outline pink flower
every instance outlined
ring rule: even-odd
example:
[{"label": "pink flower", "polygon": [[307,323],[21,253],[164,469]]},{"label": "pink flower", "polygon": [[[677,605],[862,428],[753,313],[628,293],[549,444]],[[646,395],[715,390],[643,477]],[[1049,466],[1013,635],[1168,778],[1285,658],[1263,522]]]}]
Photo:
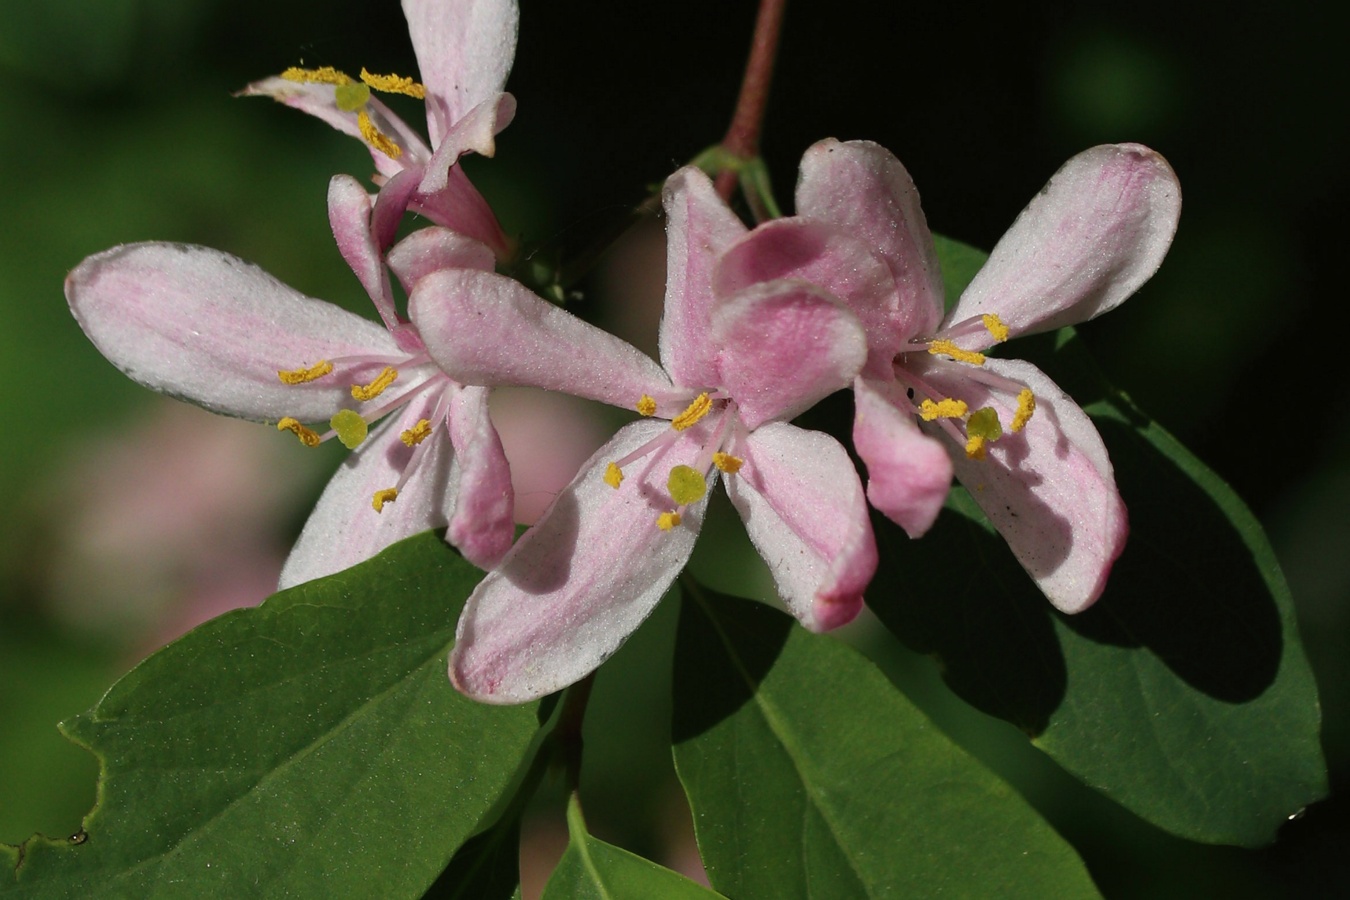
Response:
[{"label": "pink flower", "polygon": [[1098,146],[1070,159],[1016,221],[954,307],[943,316],[943,291],[933,244],[910,176],[896,158],[876,144],[825,140],[804,156],[796,195],[798,216],[764,225],[726,254],[717,276],[720,289],[733,291],[767,279],[804,278],[836,294],[858,314],[868,332],[869,360],[855,383],[854,443],[868,470],[871,503],[916,538],[932,526],[955,472],[1050,601],[1063,612],[1079,612],[1096,601],[1127,536],[1126,516],[1104,445],[1087,415],[1043,373],[1027,362],[986,357],[983,351],[1012,337],[1085,321],[1120,305],[1156,271],[1170,245],[1180,211],[1180,186],[1164,158],[1141,145]]},{"label": "pink flower", "polygon": [[[362,140],[370,150],[383,185],[375,207],[373,231],[381,248],[389,246],[404,209],[412,208],[434,222],[481,241],[505,258],[512,249],[486,202],[455,163],[463,153],[495,154],[495,135],[509,124],[515,113],[515,98],[502,91],[514,57],[518,19],[516,0],[403,0],[402,4],[423,82],[391,75],[373,75],[363,69],[359,80],[331,68],[293,69],[247,86],[240,95],[267,96],[320,118],[338,130]],[[416,131],[371,94],[372,90],[425,99],[429,148]]]},{"label": "pink flower", "polygon": [[845,449],[831,437],[791,425],[787,420],[852,381],[867,357],[865,333],[855,316],[822,291],[798,279],[769,282],[733,294],[715,291],[711,276],[720,254],[747,232],[700,171],[686,168],[671,178],[664,191],[669,233],[666,307],[659,342],[664,370],[628,344],[545,302],[510,280],[483,271],[441,271],[420,281],[409,304],[432,357],[451,375],[475,383],[533,385],[637,409],[647,417],[623,428],[594,457],[468,600],[450,662],[451,679],[466,694],[493,703],[519,702],[556,691],[596,669],[648,615],[690,557],[711,489],[722,480],[789,609],[809,628],[825,631],[854,618],[877,562],[862,486]]},{"label": "pink flower", "polygon": [[[393,542],[426,529],[448,527],[447,539],[475,564],[487,568],[501,559],[513,540],[512,495],[506,459],[487,413],[487,388],[467,386],[448,378],[429,358],[416,329],[396,314],[387,272],[370,229],[371,199],[354,179],[339,175],[330,183],[329,217],[339,248],[376,304],[384,327],[331,304],[302,295],[252,265],[212,249],[177,244],[145,243],[117,247],[85,259],[66,279],[66,294],[73,313],[90,339],[111,362],[140,384],[224,414],[275,423],[312,446],[335,436],[354,451],[330,481],[282,570],[282,588],[327,575],[369,558]],[[491,271],[494,253],[481,243],[437,227],[415,232],[390,251],[389,264],[409,288],[430,270],[447,266]],[[326,421],[331,428],[323,435],[304,424]]]}]

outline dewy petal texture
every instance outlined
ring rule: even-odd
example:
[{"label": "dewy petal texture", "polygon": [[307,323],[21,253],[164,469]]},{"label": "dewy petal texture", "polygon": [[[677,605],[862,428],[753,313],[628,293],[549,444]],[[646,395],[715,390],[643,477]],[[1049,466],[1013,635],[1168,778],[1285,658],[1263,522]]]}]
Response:
[{"label": "dewy petal texture", "polygon": [[147,387],[228,415],[269,422],[288,415],[304,421],[326,420],[339,406],[353,406],[347,384],[312,383],[303,390],[281,383],[276,373],[336,357],[373,353],[398,354],[396,342],[382,326],[322,301],[302,295],[253,265],[212,249],[186,245],[147,243],[120,246],[88,258],[67,276],[66,293],[74,317],[101,352],[129,377]]},{"label": "dewy petal texture", "polygon": [[[1096,146],[1070,159],[1020,215],[947,317],[948,322],[957,322],[995,312],[1014,335],[1053,329],[1091,319],[1111,309],[1132,295],[1159,267],[1171,243],[1179,219],[1181,197],[1175,174],[1162,156],[1140,144]],[[979,350],[992,344],[992,339],[984,335],[980,342],[962,345]]]},{"label": "dewy petal texture", "polygon": [[402,6],[417,59],[421,78],[440,110],[429,112],[429,130],[433,147],[440,144],[448,128],[465,117],[471,109],[500,93],[505,84],[514,57],[518,24],[518,10],[516,0],[403,0]]},{"label": "dewy petal texture", "polygon": [[658,465],[637,466],[630,478],[642,482],[636,490],[615,490],[601,478],[609,461],[635,450],[669,428],[665,421],[639,421],[626,426],[591,458],[540,519],[474,591],[461,617],[450,662],[450,679],[465,694],[489,703],[516,703],[543,696],[575,682],[599,666],[644,621],[687,561],[701,525],[706,499],[686,509],[685,524],[665,532],[655,524],[666,490],[665,477],[671,465],[693,464],[701,448],[697,427],[684,433],[668,449]]},{"label": "dewy petal texture", "polygon": [[911,538],[921,537],[933,525],[945,501],[953,474],[951,462],[941,441],[922,433],[899,385],[894,381],[876,381],[861,376],[853,385],[856,407],[853,434],[854,447],[866,466],[868,478],[867,497],[873,506],[902,527]]}]

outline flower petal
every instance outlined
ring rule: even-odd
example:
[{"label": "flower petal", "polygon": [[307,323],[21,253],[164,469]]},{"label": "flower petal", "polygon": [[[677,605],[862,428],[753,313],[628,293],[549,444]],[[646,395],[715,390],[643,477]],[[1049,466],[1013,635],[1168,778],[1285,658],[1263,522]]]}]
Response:
[{"label": "flower petal", "polygon": [[281,589],[340,571],[370,558],[394,542],[429,529],[445,527],[456,505],[458,466],[452,466],[453,450],[446,429],[437,429],[418,447],[424,454],[418,466],[395,500],[386,503],[378,514],[372,506],[374,492],[395,486],[415,449],[401,442],[399,433],[414,426],[421,418],[431,418],[438,395],[410,404],[376,428],[363,445],[351,454],[329,482],[283,567],[280,582]]},{"label": "flower petal", "polygon": [[663,202],[667,219],[667,279],[664,311],[660,326],[659,347],[661,361],[675,383],[691,387],[712,384],[716,372],[715,349],[709,341],[715,299],[712,280],[714,266],[719,255],[748,231],[716,193],[710,179],[695,167],[684,167],[668,179],[663,190]]},{"label": "flower petal", "polygon": [[[895,156],[875,143],[864,141],[840,142],[829,138],[812,146],[803,157],[796,192],[797,215],[830,223],[876,252],[890,267],[897,289],[892,305],[884,311],[895,347],[916,336],[930,334],[941,319],[944,293],[939,263],[915,186],[907,171]],[[875,330],[869,327],[869,337],[876,338]]]},{"label": "flower petal", "polygon": [[[960,448],[951,447],[956,476],[1009,544],[1019,561],[1054,605],[1068,614],[1088,608],[1101,594],[1113,563],[1122,551],[1128,530],[1126,512],[1115,483],[1111,463],[1095,426],[1077,404],[1036,367],[1024,361],[988,359],[983,369],[1029,386],[1036,396],[1036,413],[1021,432],[1005,434],[988,446],[986,459],[970,460]],[[927,381],[966,401],[973,408],[993,405],[1004,424],[1010,421],[1016,404],[1003,394],[995,394],[969,377],[970,370],[942,359],[922,361]]]},{"label": "flower petal", "polygon": [[502,90],[513,62],[518,28],[518,10],[516,0],[403,0],[402,6],[418,63],[420,78],[428,90],[428,124],[432,146],[438,146],[446,132],[471,109]]},{"label": "flower petal", "polygon": [[863,605],[863,592],[876,570],[877,553],[861,483],[845,449],[831,436],[775,421],[735,440],[733,452],[745,462],[737,473],[726,477],[727,490],[742,518],[752,541],[768,564],[784,603],[806,628],[818,632],[838,627],[854,619]]},{"label": "flower petal", "polygon": [[[1096,146],[1070,159],[1018,217],[946,319],[953,324],[988,313],[997,314],[1014,334],[1044,331],[1092,319],[1125,301],[1156,271],[1170,246],[1180,213],[1181,197],[1176,175],[1162,156],[1140,144]],[[991,336],[982,333],[983,340],[970,349],[983,349],[994,342]]]},{"label": "flower petal", "polygon": [[495,155],[495,135],[504,129],[514,118],[517,103],[512,95],[503,93],[491,96],[470,110],[447,130],[434,145],[436,148],[419,188],[421,195],[430,196],[444,189],[449,170],[463,154],[473,152],[489,157]]},{"label": "flower petal", "polygon": [[424,276],[412,293],[409,304],[411,316],[434,360],[452,377],[464,384],[533,386],[560,391],[632,409],[643,394],[665,393],[670,388],[664,372],[648,357],[630,345],[538,297],[516,281],[493,273],[462,270],[443,270]]},{"label": "flower petal", "polygon": [[469,269],[491,272],[495,265],[495,259],[490,248],[480,242],[448,229],[437,227],[424,227],[413,232],[390,249],[387,255],[388,265],[398,277],[406,292],[411,293],[421,279],[433,272],[445,269]]},{"label": "flower petal", "polygon": [[488,414],[488,390],[480,387],[466,387],[457,391],[452,401],[449,416],[449,430],[458,469],[458,502],[449,524],[447,540],[461,551],[465,558],[481,568],[489,569],[496,565],[510,548],[514,538],[514,497],[509,466],[501,442]]},{"label": "flower petal", "polygon": [[671,508],[665,482],[671,466],[696,462],[706,433],[701,425],[681,433],[658,461],[638,461],[618,490],[609,486],[602,476],[608,464],[670,430],[668,422],[639,421],[624,427],[588,461],[576,478],[470,596],[458,626],[456,644],[450,658],[450,678],[469,697],[492,703],[517,703],[547,695],[581,679],[602,664],[647,617],[688,560],[702,522],[707,498],[687,507],[681,523],[667,532],[657,528],[657,515]]},{"label": "flower petal", "polygon": [[339,408],[354,406],[347,383],[329,378],[294,386],[283,384],[276,374],[342,355],[399,354],[395,340],[383,327],[331,304],[302,295],[251,264],[210,248],[162,243],[123,245],[85,259],[66,279],[66,295],[75,318],[99,350],[122,371],[142,385],[225,414],[269,422],[288,415],[307,422],[326,420]]},{"label": "flower petal", "polygon": [[387,271],[383,264],[380,251],[371,232],[371,201],[369,195],[359,182],[347,175],[336,175],[330,181],[328,196],[328,208],[330,223],[339,251],[368,293],[386,327],[392,331],[399,325]]},{"label": "flower petal", "polygon": [[820,399],[849,385],[867,358],[866,335],[856,317],[820,288],[798,281],[776,281],[751,286],[720,305],[714,313],[710,343],[717,347],[718,382],[736,402],[745,425],[752,429],[771,419],[788,419],[815,404]]},{"label": "flower petal", "polygon": [[444,186],[431,193],[421,193],[422,182],[412,194],[407,208],[423,215],[435,223],[480,241],[492,248],[498,258],[508,259],[514,251],[513,242],[505,234],[486,200],[468,178],[460,166],[454,164],[446,172]]},{"label": "flower petal", "polygon": [[953,471],[944,443],[921,432],[911,406],[898,383],[859,377],[854,384],[856,411],[852,443],[867,468],[867,498],[873,506],[902,527],[911,538],[921,537],[931,527],[942,507],[950,487]]}]

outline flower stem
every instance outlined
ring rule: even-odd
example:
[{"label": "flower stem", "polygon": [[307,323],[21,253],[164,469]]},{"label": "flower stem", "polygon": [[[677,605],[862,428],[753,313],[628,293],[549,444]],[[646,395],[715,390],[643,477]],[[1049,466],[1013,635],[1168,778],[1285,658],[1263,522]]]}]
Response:
[{"label": "flower stem", "polygon": [[[747,161],[757,156],[764,115],[767,103],[786,0],[760,0],[759,8],[750,53],[735,110],[730,125],[721,145],[731,155]],[[717,190],[724,200],[729,200],[739,178],[738,173],[724,170],[718,177],[716,183]]]},{"label": "flower stem", "polygon": [[551,737],[563,758],[566,782],[571,792],[578,790],[583,748],[582,728],[586,709],[594,682],[594,671],[568,689],[557,726]]}]

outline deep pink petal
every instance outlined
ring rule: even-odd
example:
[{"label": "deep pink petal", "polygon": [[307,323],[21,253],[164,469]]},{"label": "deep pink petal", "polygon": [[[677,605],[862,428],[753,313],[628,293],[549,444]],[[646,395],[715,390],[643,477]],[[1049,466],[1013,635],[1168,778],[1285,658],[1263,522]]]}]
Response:
[{"label": "deep pink petal", "polygon": [[381,326],[331,304],[302,295],[251,264],[215,250],[188,245],[145,243],[120,246],[88,258],[66,277],[66,295],[75,318],[99,350],[122,371],[142,385],[225,414],[265,421],[291,416],[308,423],[326,420],[340,407],[353,407],[349,383],[330,378],[295,386],[283,384],[276,374],[345,355],[400,353],[392,336]]},{"label": "deep pink petal", "polygon": [[840,142],[829,138],[814,145],[803,156],[796,193],[797,215],[830,223],[875,251],[889,265],[898,288],[894,304],[885,312],[897,345],[913,337],[931,333],[942,317],[944,292],[939,264],[917,191],[906,169],[890,152],[876,144],[864,141]]},{"label": "deep pink petal", "polygon": [[779,593],[789,610],[811,631],[826,631],[853,620],[862,607],[864,590],[876,570],[877,553],[861,483],[846,450],[830,436],[777,421],[757,429],[733,444],[733,452],[745,461],[738,473],[726,477],[727,491],[745,523],[750,538],[772,571]]},{"label": "deep pink petal", "polygon": [[972,409],[992,405],[998,412],[1006,434],[990,445],[985,460],[969,460],[963,450],[951,445],[955,474],[1009,544],[1019,561],[1054,605],[1066,613],[1076,613],[1091,605],[1100,596],[1112,565],[1123,549],[1128,530],[1126,512],[1115,483],[1110,460],[1095,426],[1078,405],[1032,364],[1022,361],[988,359],[985,370],[1030,386],[1036,397],[1036,412],[1023,430],[1015,434],[1006,432],[1016,403],[1004,394],[993,395],[982,385],[971,380],[968,367],[942,360],[923,360],[924,379],[966,401]]},{"label": "deep pink petal", "polygon": [[803,280],[828,292],[857,315],[866,332],[870,356],[868,368],[879,376],[889,373],[892,360],[909,336],[896,322],[899,293],[889,267],[864,244],[828,223],[800,218],[788,218],[766,222],[732,245],[716,264],[713,281],[716,295],[726,297],[754,284],[781,279]]},{"label": "deep pink petal", "polygon": [[371,219],[371,230],[378,246],[386,250],[395,240],[397,231],[423,177],[423,168],[415,167],[404,170],[385,180],[378,193]]},{"label": "deep pink petal", "polygon": [[650,613],[688,560],[702,522],[706,499],[688,507],[681,523],[667,532],[657,528],[657,515],[670,509],[665,482],[673,465],[695,463],[704,436],[701,425],[682,433],[664,455],[647,467],[644,459],[631,464],[619,490],[608,486],[602,476],[607,464],[669,430],[666,422],[638,421],[625,427],[583,467],[580,473],[471,595],[459,622],[456,644],[450,658],[450,679],[468,696],[491,703],[517,703],[547,695],[581,679],[602,664]]},{"label": "deep pink petal", "polygon": [[[1181,197],[1177,178],[1163,156],[1140,144],[1096,146],[1070,159],[1018,217],[946,319],[953,324],[988,313],[997,314],[1014,334],[1049,330],[1094,318],[1125,301],[1157,270],[1171,243],[1180,213]],[[978,342],[962,341],[960,345],[983,350],[993,339],[983,332]]]},{"label": "deep pink petal", "polygon": [[950,487],[953,469],[944,444],[920,431],[915,414],[900,385],[893,380],[885,382],[859,377],[854,386],[856,413],[853,431],[853,444],[867,471],[867,497],[873,506],[899,525],[913,538],[921,537],[931,527],[942,507]]},{"label": "deep pink petal", "polygon": [[728,299],[714,312],[711,341],[716,347],[719,383],[736,402],[745,425],[752,429],[771,419],[787,419],[807,409],[822,398],[849,385],[867,358],[866,335],[856,317],[821,289],[799,281],[777,281],[752,286]]},{"label": "deep pink petal", "polygon": [[397,276],[405,290],[410,294],[420,280],[433,272],[445,269],[468,269],[491,272],[496,262],[491,249],[482,243],[445,228],[425,227],[414,231],[390,249],[387,255],[387,263]]},{"label": "deep pink petal", "polygon": [[371,200],[364,187],[351,176],[338,175],[331,178],[328,195],[328,209],[331,228],[339,251],[370,296],[387,328],[394,329],[399,323],[390,286],[388,273],[383,264],[380,250],[371,231]]},{"label": "deep pink petal", "polygon": [[445,429],[437,429],[424,442],[424,455],[412,476],[394,501],[385,504],[378,514],[372,504],[374,492],[395,486],[413,452],[399,437],[402,431],[412,428],[420,418],[430,418],[438,395],[410,405],[381,424],[356,451],[352,452],[330,481],[305,526],[281,573],[281,589],[335,573],[372,557],[390,544],[425,530],[445,527],[456,505],[456,479],[452,470],[453,449]]},{"label": "deep pink petal", "polygon": [[669,391],[669,383],[661,367],[634,347],[533,294],[518,282],[492,273],[461,270],[443,270],[426,275],[415,288],[409,301],[410,315],[434,360],[453,378],[465,384],[540,386],[632,409],[644,394],[656,396]]},{"label": "deep pink petal", "polygon": [[489,205],[459,166],[455,165],[448,170],[444,187],[430,194],[413,193],[408,205],[409,209],[423,215],[435,223],[480,241],[492,248],[499,259],[509,258],[513,251],[513,243],[504,233]]},{"label": "deep pink petal", "polygon": [[664,311],[660,326],[659,351],[662,362],[676,384],[691,386],[712,384],[716,371],[715,349],[709,341],[715,299],[712,282],[713,269],[719,255],[748,231],[716,193],[709,178],[697,168],[685,167],[668,178],[662,194],[667,220],[667,279]]},{"label": "deep pink petal", "polygon": [[481,568],[488,569],[496,565],[510,548],[514,537],[514,497],[509,466],[500,440],[488,414],[487,388],[465,387],[456,392],[450,407],[449,429],[458,471],[458,500],[446,537],[468,560]]},{"label": "deep pink petal", "polygon": [[417,59],[421,81],[428,89],[428,125],[433,146],[439,145],[446,131],[476,105],[502,90],[514,58],[518,24],[518,13],[516,0],[403,0],[402,6]]}]

